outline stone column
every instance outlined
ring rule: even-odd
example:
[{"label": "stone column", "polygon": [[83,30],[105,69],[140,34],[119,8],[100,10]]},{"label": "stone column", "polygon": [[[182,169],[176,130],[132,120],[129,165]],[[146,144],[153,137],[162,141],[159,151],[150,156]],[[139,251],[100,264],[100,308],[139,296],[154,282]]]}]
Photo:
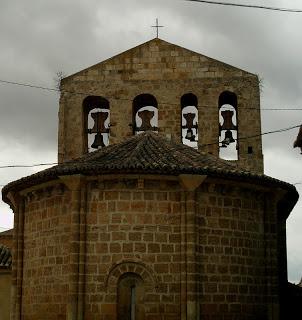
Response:
[{"label": "stone column", "polygon": [[198,271],[196,267],[197,263],[196,258],[196,250],[198,237],[198,233],[196,227],[196,190],[203,182],[206,178],[206,176],[200,175],[180,175],[179,178],[180,183],[183,188],[181,199],[182,204],[181,231],[181,254],[182,258],[181,269],[181,320],[199,320],[199,302],[198,295],[199,295],[197,283],[198,282],[197,273]]},{"label": "stone column", "polygon": [[71,193],[70,214],[71,218],[70,233],[70,244],[69,263],[70,267],[69,272],[69,288],[66,320],[82,320],[84,316],[84,297],[85,253],[85,244],[86,236],[85,232],[86,228],[85,224],[86,210],[86,193],[85,178],[80,175],[73,175],[71,176],[64,176],[60,177],[63,183],[67,186]]},{"label": "stone column", "polygon": [[9,193],[7,196],[9,199],[13,208],[14,214],[14,223],[13,246],[13,251],[12,249],[13,256],[12,279],[12,284],[11,309],[10,320],[21,320],[22,304],[22,291],[23,269],[23,262],[24,240],[24,199],[19,194],[15,194]]},{"label": "stone column", "polygon": [[265,303],[267,307],[267,319],[272,320],[278,320],[280,312],[280,299],[278,290],[279,288],[279,283],[281,279],[278,276],[278,250],[281,248],[278,248],[278,230],[277,209],[277,199],[273,194],[267,193],[264,199],[264,213],[263,217],[264,227],[263,233],[264,231],[265,251],[265,260],[266,270],[265,274],[266,290]]}]

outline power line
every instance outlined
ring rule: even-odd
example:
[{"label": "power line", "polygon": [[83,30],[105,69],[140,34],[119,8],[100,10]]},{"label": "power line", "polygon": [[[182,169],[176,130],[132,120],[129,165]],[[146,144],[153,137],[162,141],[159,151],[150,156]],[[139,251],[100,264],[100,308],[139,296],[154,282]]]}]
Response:
[{"label": "power line", "polygon": [[229,3],[217,1],[197,0],[186,0],[184,1],[196,2],[214,5],[230,6],[237,7],[249,8],[256,9],[260,9],[267,10],[284,12],[295,13],[302,13],[302,9],[295,9],[283,8],[266,6],[254,5],[245,4],[233,3]]},{"label": "power line", "polygon": [[[254,138],[270,134],[279,133],[291,130],[296,128],[300,128],[301,124],[298,125],[286,128],[279,129],[262,133],[257,135],[248,136],[235,139],[234,140],[236,141],[248,139]],[[222,142],[214,142],[216,143],[202,144],[201,147],[204,146],[215,145],[220,143]]]},{"label": "power line", "polygon": [[39,164],[23,165],[6,165],[0,166],[0,169],[11,168],[27,168],[43,166],[55,165],[59,163],[55,162],[53,163],[43,163]]},{"label": "power line", "polygon": [[[35,85],[28,83],[23,83],[11,81],[0,79],[0,83],[13,85],[26,87],[30,88],[43,90],[48,91],[61,93],[65,93],[77,95],[83,95],[88,96],[96,93],[94,92],[81,92],[65,90],[59,90],[59,89]],[[260,111],[302,111],[302,108],[260,108]],[[132,99],[122,98],[112,97],[108,97],[107,95],[108,98],[117,100],[128,101],[132,101]],[[163,105],[172,105],[179,106],[179,104],[174,103],[162,102]],[[246,107],[244,110],[259,110],[259,108]],[[217,109],[219,108],[213,107],[208,107],[208,106],[205,108],[209,109],[213,108]],[[199,104],[198,107],[202,107]]]},{"label": "power line", "polygon": [[0,82],[3,83],[8,84],[21,86],[33,88],[45,90],[50,91],[60,92],[60,90],[59,89],[46,87],[34,85],[32,84],[16,82],[12,81],[4,80],[0,79]]},{"label": "power line", "polygon": [[[279,133],[291,130],[297,128],[298,128],[302,125],[300,124],[298,125],[289,127],[275,130],[266,132],[260,134],[233,139],[236,141],[242,140],[249,139],[266,135],[270,134]],[[52,162],[54,163],[42,163],[38,164],[22,165],[4,165],[0,166],[0,169],[13,168],[27,168],[43,166],[57,165],[59,163],[55,162]],[[215,142],[213,143],[201,144],[201,147],[218,144],[221,142]]]}]

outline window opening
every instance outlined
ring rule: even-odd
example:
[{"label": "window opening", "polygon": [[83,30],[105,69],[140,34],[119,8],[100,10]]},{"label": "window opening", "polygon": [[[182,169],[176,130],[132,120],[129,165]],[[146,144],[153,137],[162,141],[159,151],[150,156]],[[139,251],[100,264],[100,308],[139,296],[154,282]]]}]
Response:
[{"label": "window opening", "polygon": [[144,314],[144,287],[142,278],[138,275],[134,273],[126,273],[120,277],[118,282],[117,295],[117,308],[118,320],[142,320],[145,318]]},{"label": "window opening", "polygon": [[155,97],[149,94],[143,94],[136,97],[133,102],[133,122],[131,125],[133,128],[133,134],[139,134],[149,130],[158,132],[158,106]]},{"label": "window opening", "polygon": [[230,160],[238,160],[238,134],[237,111],[237,98],[235,94],[231,92],[225,91],[220,95],[219,100],[219,157],[223,159]]},{"label": "window opening", "polygon": [[198,101],[196,96],[192,93],[188,93],[181,97],[181,119],[182,139],[182,143],[197,149],[198,147]]},{"label": "window opening", "polygon": [[105,98],[98,96],[88,96],[84,101],[85,130],[87,137],[87,146],[88,152],[91,152],[109,145],[110,121],[110,115],[109,102]]},{"label": "window opening", "polygon": [[136,297],[136,288],[134,284],[132,287],[131,285],[131,303],[130,314],[130,318],[131,320],[135,320],[135,313]]}]

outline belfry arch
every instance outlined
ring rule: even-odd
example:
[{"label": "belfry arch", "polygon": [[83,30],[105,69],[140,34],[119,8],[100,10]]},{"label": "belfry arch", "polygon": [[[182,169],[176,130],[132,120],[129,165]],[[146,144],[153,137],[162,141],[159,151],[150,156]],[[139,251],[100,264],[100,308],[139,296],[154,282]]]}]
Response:
[{"label": "belfry arch", "polygon": [[225,91],[220,94],[218,101],[219,125],[219,157],[223,159],[230,160],[238,160],[239,158],[238,130],[238,119],[237,96],[235,93],[229,91]]},{"label": "belfry arch", "polygon": [[181,98],[181,129],[182,135],[181,139],[182,143],[190,146],[196,148],[198,147],[198,100],[196,96],[192,93],[186,93]]},{"label": "belfry arch", "polygon": [[138,134],[149,130],[154,131],[158,131],[158,104],[156,99],[153,95],[149,94],[140,94],[134,98],[133,102],[132,115],[132,122],[133,134]]},{"label": "belfry arch", "polygon": [[109,133],[110,111],[110,106],[109,101],[105,98],[101,96],[87,96],[83,101],[83,120],[84,126],[83,130],[84,140],[84,148],[86,152],[90,152],[109,145]]}]

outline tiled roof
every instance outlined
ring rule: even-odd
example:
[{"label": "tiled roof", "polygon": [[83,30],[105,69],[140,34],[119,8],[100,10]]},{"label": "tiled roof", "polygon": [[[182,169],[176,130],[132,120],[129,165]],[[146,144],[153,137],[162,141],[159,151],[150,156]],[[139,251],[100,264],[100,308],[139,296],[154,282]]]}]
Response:
[{"label": "tiled roof", "polygon": [[7,268],[11,267],[12,263],[12,257],[10,249],[2,245],[0,245],[0,268],[2,267]]},{"label": "tiled roof", "polygon": [[14,229],[8,229],[8,230],[0,232],[0,237],[4,237],[2,236],[7,237],[12,237],[13,235],[13,233]]},{"label": "tiled roof", "polygon": [[37,184],[55,179],[63,175],[83,174],[83,175],[116,174],[122,173],[145,174],[178,175],[181,174],[198,174],[211,176],[244,180],[254,183],[277,185],[293,192],[296,192],[295,187],[289,184],[261,174],[252,173],[248,171],[238,168],[234,163],[221,159],[209,154],[200,152],[190,147],[174,141],[170,141],[158,134],[151,132],[147,132],[142,134],[134,136],[117,144],[110,145],[94,152],[85,155],[77,159],[63,163],[32,175],[13,182],[4,187],[2,191],[4,200],[6,200],[6,194],[12,190],[20,190]]}]

